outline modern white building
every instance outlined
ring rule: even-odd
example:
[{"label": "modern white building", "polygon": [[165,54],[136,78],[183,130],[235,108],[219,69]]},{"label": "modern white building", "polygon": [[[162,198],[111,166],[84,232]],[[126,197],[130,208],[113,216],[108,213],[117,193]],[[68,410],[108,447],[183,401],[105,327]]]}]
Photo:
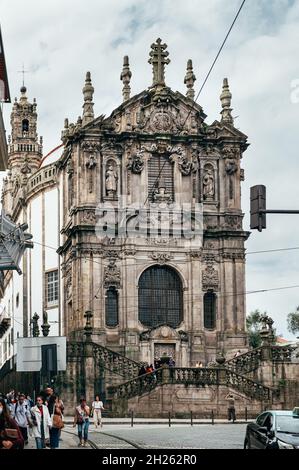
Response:
[{"label": "modern white building", "polygon": [[20,99],[15,101],[11,115],[11,136],[8,140],[8,171],[3,183],[2,202],[4,212],[16,223],[28,223],[28,232],[33,235],[34,248],[25,252],[21,266],[22,276],[15,271],[4,271],[3,288],[3,296],[1,300],[2,316],[9,319],[10,326],[0,339],[0,368],[11,358],[16,354],[17,337],[32,336],[32,317],[36,312],[39,317],[40,335],[42,335],[41,327],[45,311],[50,325],[49,336],[61,335],[61,314],[59,288],[60,284],[59,275],[59,256],[56,251],[59,245],[59,191],[56,184],[56,169],[55,162],[61,153],[61,145],[42,158],[42,137],[38,142],[37,125],[36,100],[29,102],[26,95],[26,88],[22,86]]}]

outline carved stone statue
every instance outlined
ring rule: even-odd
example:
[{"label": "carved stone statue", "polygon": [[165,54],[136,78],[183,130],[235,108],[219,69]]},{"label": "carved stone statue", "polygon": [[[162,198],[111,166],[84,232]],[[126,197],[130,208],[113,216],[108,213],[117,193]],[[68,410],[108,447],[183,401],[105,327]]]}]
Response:
[{"label": "carved stone statue", "polygon": [[215,190],[214,177],[212,169],[207,169],[205,172],[203,179],[203,194],[205,199],[212,198],[214,197]]},{"label": "carved stone statue", "polygon": [[117,191],[117,183],[118,177],[117,172],[116,172],[112,163],[110,163],[106,171],[106,195],[109,196],[115,196],[115,195]]}]

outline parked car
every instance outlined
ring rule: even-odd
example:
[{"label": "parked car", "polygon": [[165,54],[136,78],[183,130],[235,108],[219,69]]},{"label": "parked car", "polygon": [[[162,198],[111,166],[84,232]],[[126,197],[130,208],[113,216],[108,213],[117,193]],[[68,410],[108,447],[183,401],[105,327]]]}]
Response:
[{"label": "parked car", "polygon": [[256,421],[247,425],[244,446],[245,449],[299,449],[299,408],[295,407],[293,411],[287,410],[273,410],[265,411],[257,417]]}]

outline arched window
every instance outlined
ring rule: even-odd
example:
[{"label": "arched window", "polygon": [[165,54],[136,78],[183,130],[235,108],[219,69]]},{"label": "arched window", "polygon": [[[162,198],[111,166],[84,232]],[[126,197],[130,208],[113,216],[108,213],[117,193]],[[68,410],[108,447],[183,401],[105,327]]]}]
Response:
[{"label": "arched window", "polygon": [[106,322],[106,326],[110,327],[114,327],[118,325],[118,293],[115,287],[108,287],[110,288],[106,291],[105,308]]},{"label": "arched window", "polygon": [[22,132],[28,132],[29,130],[29,121],[26,119],[25,118],[22,122]]},{"label": "arched window", "polygon": [[214,329],[216,325],[216,295],[213,291],[209,291],[204,294],[204,328],[210,329]]},{"label": "arched window", "polygon": [[182,285],[181,280],[177,273],[172,268],[165,266],[153,266],[144,271],[140,278],[138,287],[139,319],[142,324],[151,327],[155,327],[162,324],[167,324],[175,329],[183,321],[183,304]]}]

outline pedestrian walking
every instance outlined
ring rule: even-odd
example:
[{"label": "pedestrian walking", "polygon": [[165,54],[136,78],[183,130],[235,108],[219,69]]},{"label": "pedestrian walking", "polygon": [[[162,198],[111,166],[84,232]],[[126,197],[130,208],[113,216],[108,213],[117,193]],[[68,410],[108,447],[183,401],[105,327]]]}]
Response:
[{"label": "pedestrian walking", "polygon": [[[80,405],[76,407],[73,427],[78,426],[79,447],[80,446],[86,446],[86,445],[88,438],[88,431],[90,422],[89,420],[90,410],[89,406],[87,406],[85,398],[81,398],[80,401]],[[84,443],[83,441],[84,438]]]},{"label": "pedestrian walking", "polygon": [[226,397],[226,399],[228,402],[228,410],[227,408],[228,414],[228,421],[231,421],[235,422],[236,420],[235,403],[235,399],[233,395],[232,394],[228,394]]},{"label": "pedestrian walking", "polygon": [[50,430],[50,448],[53,449],[59,448],[59,441],[61,430],[64,426],[63,419],[63,414],[64,406],[62,401],[58,395],[56,395],[55,398],[53,409],[53,414],[52,412],[51,418],[52,426]]},{"label": "pedestrian walking", "polygon": [[31,408],[31,417],[33,426],[30,430],[36,442],[36,449],[42,449],[46,447],[46,440],[49,439],[50,431],[52,424],[48,408],[43,402],[43,396],[37,396],[36,401],[36,405]]},{"label": "pedestrian walking", "polygon": [[100,425],[101,428],[102,426],[102,410],[104,410],[103,402],[100,400],[100,396],[98,395],[96,395],[95,400],[92,404],[92,413],[94,421],[95,428],[96,428]]},{"label": "pedestrian walking", "polygon": [[30,418],[30,408],[29,408],[27,403],[26,402],[25,395],[21,393],[20,392],[17,402],[12,406],[12,410],[11,414],[12,418],[14,418],[19,427],[23,437],[25,445],[26,444],[28,444],[28,426],[32,428],[32,422]]},{"label": "pedestrian walking", "polygon": [[0,397],[0,449],[24,449],[24,440],[20,430],[16,422],[10,415],[9,409],[4,399]]}]

